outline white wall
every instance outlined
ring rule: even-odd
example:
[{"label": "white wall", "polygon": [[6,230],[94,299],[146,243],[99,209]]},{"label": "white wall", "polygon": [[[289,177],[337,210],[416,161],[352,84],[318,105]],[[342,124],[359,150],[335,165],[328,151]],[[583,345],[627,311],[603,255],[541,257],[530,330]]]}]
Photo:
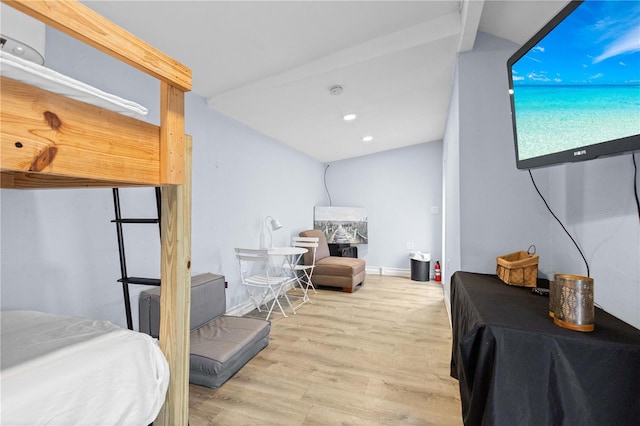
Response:
[{"label": "white wall", "polygon": [[449,109],[443,142],[443,245],[442,250],[444,262],[442,264],[442,280],[447,310],[450,316],[450,283],[451,275],[456,271],[461,270],[460,225],[460,156],[459,133],[460,122],[459,111],[459,84],[458,71],[456,66]]},{"label": "white wall", "polygon": [[[460,130],[460,167],[461,267],[465,270],[495,273],[496,256],[520,250],[527,250],[531,243],[535,245],[540,255],[540,270],[547,272],[550,260],[550,240],[548,216],[544,208],[536,197],[527,173],[516,169],[507,85],[506,59],[513,52],[515,44],[482,33],[478,36],[474,51],[460,55],[458,65]],[[537,178],[544,183],[546,173],[542,171]]]},{"label": "white wall", "polygon": [[[193,138],[193,183],[192,270],[194,274],[208,271],[225,275],[230,285],[227,294],[228,308],[244,303],[247,299],[239,283],[233,247],[258,247],[264,238],[264,217],[272,214],[282,222],[283,228],[274,233],[274,245],[288,244],[291,236],[312,226],[313,207],[324,199],[322,180],[324,169],[321,163],[276,141],[262,135],[208,108],[204,100],[193,94],[186,94],[186,130]],[[109,222],[114,216],[111,189],[90,190],[1,191],[1,309],[31,309],[110,320],[122,326],[126,325],[121,287],[115,280],[120,277],[115,225]],[[53,30],[47,29],[47,65],[103,89],[141,103],[150,108],[150,121],[157,122],[159,89],[156,81]],[[159,276],[159,241],[157,225],[128,225],[124,231],[130,275]],[[155,215],[153,189],[127,189],[122,192],[123,214],[132,217]],[[134,324],[137,324],[137,290],[133,292]]]},{"label": "white wall", "polygon": [[[580,246],[590,267],[590,276],[595,280],[595,301],[605,310],[640,329],[640,229],[638,213],[633,196],[633,164],[631,154],[560,166],[551,169],[549,203]],[[586,267],[582,258],[567,235],[554,220],[551,224],[554,251],[552,272],[586,275]],[[636,163],[640,165],[640,154],[636,154]],[[637,184],[640,189],[640,175]]]},{"label": "white wall", "polygon": [[[430,252],[432,257],[431,270],[436,260],[441,259],[442,233],[442,141],[435,141],[379,153],[330,163],[326,173],[327,186],[334,206],[344,206],[365,207],[368,217],[369,244],[359,246],[359,256],[366,259],[368,269],[376,268],[384,274],[408,274],[410,267],[409,252],[406,243],[413,243],[414,251]],[[438,208],[437,213],[432,213],[431,207]],[[329,205],[326,197],[322,205]]]},{"label": "white wall", "polygon": [[[540,259],[539,274],[551,279],[555,273],[587,274],[584,263],[570,240],[549,213],[533,187],[527,172],[516,170],[507,91],[506,59],[518,48],[515,44],[480,32],[474,51],[460,55],[458,63],[459,112],[460,228],[461,270],[495,274],[495,256],[525,249],[535,243]],[[591,266],[591,275],[595,281],[595,301],[607,311],[636,327],[640,327],[640,230],[633,200],[633,173],[631,155],[626,155],[577,164],[561,165],[532,171],[537,183],[549,203],[582,248]],[[455,135],[447,134],[444,142],[455,141]],[[455,219],[455,212],[448,213],[446,217]],[[447,184],[448,190],[455,191],[455,186]],[[445,153],[455,149],[445,145]]]}]

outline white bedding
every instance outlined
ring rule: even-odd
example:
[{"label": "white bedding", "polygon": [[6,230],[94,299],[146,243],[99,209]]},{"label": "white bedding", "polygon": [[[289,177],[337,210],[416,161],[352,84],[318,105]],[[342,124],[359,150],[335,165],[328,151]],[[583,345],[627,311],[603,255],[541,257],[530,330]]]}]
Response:
[{"label": "white bedding", "polygon": [[169,380],[168,364],[159,348],[156,340],[145,334],[120,328],[109,322],[69,317],[29,311],[3,311],[1,319],[1,350],[0,425],[148,425],[155,419],[164,401]]},{"label": "white bedding", "polygon": [[148,110],[144,107],[136,103],[105,92],[38,64],[28,61],[0,50],[0,75],[59,94],[90,104],[126,115],[139,118],[146,115]]}]

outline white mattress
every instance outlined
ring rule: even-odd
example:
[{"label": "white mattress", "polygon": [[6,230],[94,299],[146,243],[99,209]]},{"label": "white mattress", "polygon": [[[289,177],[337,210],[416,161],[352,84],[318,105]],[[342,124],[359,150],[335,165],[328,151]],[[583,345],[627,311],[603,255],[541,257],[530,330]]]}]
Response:
[{"label": "white mattress", "polygon": [[0,75],[58,94],[126,115],[138,118],[147,114],[148,110],[144,107],[136,103],[105,92],[48,68],[0,50]]},{"label": "white mattress", "polygon": [[1,366],[0,425],[148,425],[155,419],[164,401],[169,380],[168,364],[161,351],[156,340],[145,334],[120,328],[109,322],[69,317],[29,311],[3,311],[1,318]]}]

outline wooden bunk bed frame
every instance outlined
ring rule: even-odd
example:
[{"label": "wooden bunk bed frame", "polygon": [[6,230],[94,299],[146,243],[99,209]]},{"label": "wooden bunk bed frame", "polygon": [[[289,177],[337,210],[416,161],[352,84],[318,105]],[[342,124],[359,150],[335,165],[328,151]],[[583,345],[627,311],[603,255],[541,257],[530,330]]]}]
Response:
[{"label": "wooden bunk bed frame", "polygon": [[1,187],[18,189],[92,187],[158,186],[162,187],[161,248],[161,283],[162,289],[160,335],[160,346],[168,361],[171,375],[165,402],[154,425],[184,425],[188,424],[189,374],[191,207],[191,139],[184,132],[184,93],[191,90],[191,70],[157,50],[80,3],[67,0],[1,0],[6,4],[136,68],[158,79],[160,83],[160,126],[156,126],[2,77],[0,115],[1,150],[0,155]]}]

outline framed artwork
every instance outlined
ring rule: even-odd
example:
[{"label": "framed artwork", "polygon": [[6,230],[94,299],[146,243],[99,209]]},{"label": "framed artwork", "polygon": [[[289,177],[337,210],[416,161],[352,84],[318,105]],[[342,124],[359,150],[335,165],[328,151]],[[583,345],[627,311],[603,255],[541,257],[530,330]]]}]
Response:
[{"label": "framed artwork", "polygon": [[358,207],[344,207],[322,206],[316,206],[314,212],[314,228],[323,231],[328,243],[368,244],[368,225],[366,209]]}]

